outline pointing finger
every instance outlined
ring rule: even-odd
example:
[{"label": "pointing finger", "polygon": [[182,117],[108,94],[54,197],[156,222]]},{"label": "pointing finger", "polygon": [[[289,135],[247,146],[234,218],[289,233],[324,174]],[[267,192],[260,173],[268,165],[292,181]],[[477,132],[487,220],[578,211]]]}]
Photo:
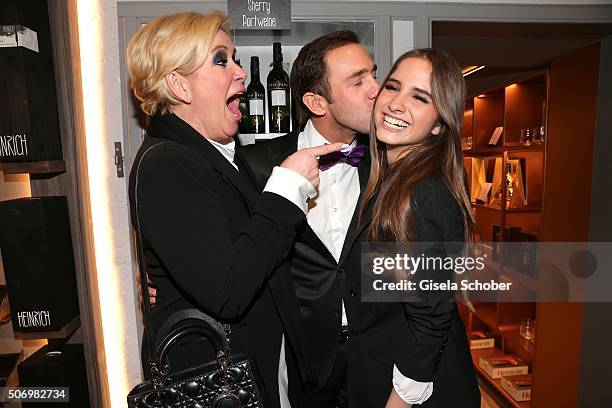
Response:
[{"label": "pointing finger", "polygon": [[310,154],[316,157],[325,155],[326,154],[344,149],[350,146],[342,143],[334,143],[332,144],[328,144],[320,146],[304,149]]}]

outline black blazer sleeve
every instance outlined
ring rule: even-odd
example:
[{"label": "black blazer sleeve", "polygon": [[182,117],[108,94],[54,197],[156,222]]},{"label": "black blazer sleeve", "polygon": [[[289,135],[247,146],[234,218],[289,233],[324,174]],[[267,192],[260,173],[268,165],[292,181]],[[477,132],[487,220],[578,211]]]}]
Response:
[{"label": "black blazer sleeve", "polygon": [[305,219],[304,214],[288,200],[272,193],[264,193],[259,202],[255,204],[251,218],[242,229],[238,239],[233,241],[228,226],[232,221],[224,213],[219,192],[232,187],[204,160],[198,154],[183,146],[173,143],[165,143],[152,149],[142,161],[139,172],[137,194],[139,215],[143,234],[163,264],[164,268],[189,300],[221,319],[231,319],[242,316],[267,279],[282,261],[291,247],[296,226]]},{"label": "black blazer sleeve", "polygon": [[[423,301],[403,303],[405,323],[400,330],[401,342],[395,356],[395,364],[404,376],[420,382],[430,382],[434,380],[436,369],[449,334],[453,311],[455,307],[453,293],[449,291],[429,291],[421,294]],[[426,243],[422,249],[427,256],[449,256],[444,247],[432,243],[459,242],[464,240],[464,232],[463,219],[458,205],[447,186],[439,179],[431,177],[415,184],[411,193],[411,203],[414,215],[413,222],[415,241]],[[421,275],[423,279],[430,279],[443,282],[453,278],[452,271],[432,270]],[[417,271],[416,277],[421,272]]]}]

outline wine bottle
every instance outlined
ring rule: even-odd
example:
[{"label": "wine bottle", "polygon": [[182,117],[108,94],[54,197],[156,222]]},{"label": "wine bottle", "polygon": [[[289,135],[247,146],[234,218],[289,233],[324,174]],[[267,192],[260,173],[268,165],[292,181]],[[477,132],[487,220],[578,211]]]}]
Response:
[{"label": "wine bottle", "polygon": [[290,129],[290,118],[289,77],[283,68],[283,61],[281,45],[278,41],[273,44],[273,58],[272,69],[268,75],[267,79],[268,99],[268,105],[269,125],[271,133],[288,133]]},{"label": "wine bottle", "polygon": [[[243,93],[240,97],[239,104],[239,108],[242,116],[241,117],[239,124],[238,132],[241,134],[249,133],[249,116],[248,101],[247,94]],[[242,67],[239,59],[235,62],[241,67]]]},{"label": "wine bottle", "polygon": [[247,89],[247,96],[249,112],[249,133],[260,134],[265,132],[265,114],[264,110],[265,102],[265,89],[263,85],[260,81],[259,68],[259,59],[256,55],[251,58],[251,64],[250,68],[251,74],[251,81]]}]

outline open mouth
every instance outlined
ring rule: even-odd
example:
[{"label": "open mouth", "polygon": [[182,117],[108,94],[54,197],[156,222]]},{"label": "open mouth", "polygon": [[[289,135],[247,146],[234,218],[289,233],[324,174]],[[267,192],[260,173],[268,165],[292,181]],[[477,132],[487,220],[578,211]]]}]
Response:
[{"label": "open mouth", "polygon": [[405,128],[409,126],[410,125],[406,122],[402,120],[383,114],[383,119],[385,124],[390,128],[400,130]]},{"label": "open mouth", "polygon": [[239,92],[227,98],[226,104],[228,108],[228,110],[231,114],[233,116],[240,120],[242,116],[242,114],[239,107],[240,98],[243,94],[243,92]]}]

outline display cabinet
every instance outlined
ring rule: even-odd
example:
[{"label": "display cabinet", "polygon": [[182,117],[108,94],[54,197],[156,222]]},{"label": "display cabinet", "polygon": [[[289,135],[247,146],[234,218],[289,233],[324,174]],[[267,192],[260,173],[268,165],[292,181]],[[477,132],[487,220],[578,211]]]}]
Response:
[{"label": "display cabinet", "polygon": [[[490,243],[508,241],[571,241],[580,242],[588,240],[589,208],[584,202],[590,200],[583,181],[591,179],[591,163],[594,132],[599,46],[597,44],[551,60],[549,68],[526,73],[511,83],[506,83],[471,96],[467,99],[462,134],[464,161],[472,204],[479,234],[485,250],[491,251]],[[518,407],[574,406],[578,396],[579,348],[582,314],[582,303],[489,303],[475,302],[472,309],[463,303],[460,308],[468,333],[479,331],[489,332],[495,341],[495,347],[471,350],[480,384],[494,394],[503,405]],[[518,402],[503,388],[501,379],[492,379],[479,366],[479,358],[512,353],[527,362],[533,375],[533,388],[530,402]],[[536,275],[531,276],[494,262],[490,275],[499,277],[526,291],[537,291]],[[522,319],[535,320],[535,338],[527,341],[519,333]]]}]

